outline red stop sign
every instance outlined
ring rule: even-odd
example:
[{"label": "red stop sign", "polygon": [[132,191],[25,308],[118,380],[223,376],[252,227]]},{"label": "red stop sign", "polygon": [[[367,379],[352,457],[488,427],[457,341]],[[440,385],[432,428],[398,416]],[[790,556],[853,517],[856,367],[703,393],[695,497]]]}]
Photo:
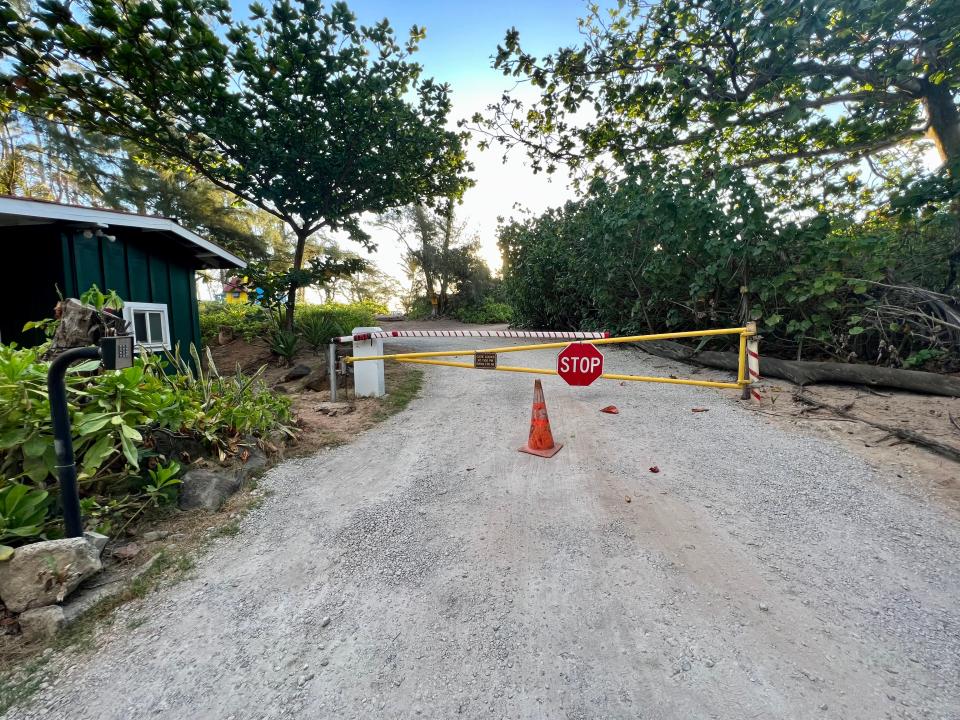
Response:
[{"label": "red stop sign", "polygon": [[557,373],[571,386],[587,386],[593,383],[603,372],[603,355],[594,345],[578,343],[569,345],[558,354],[557,363]]}]

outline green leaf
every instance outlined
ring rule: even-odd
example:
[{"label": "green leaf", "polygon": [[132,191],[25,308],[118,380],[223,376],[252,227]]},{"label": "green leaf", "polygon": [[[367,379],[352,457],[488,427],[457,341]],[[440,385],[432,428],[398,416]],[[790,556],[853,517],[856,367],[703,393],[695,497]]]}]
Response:
[{"label": "green leaf", "polygon": [[133,442],[126,434],[121,434],[121,445],[123,453],[129,465],[136,469],[139,469],[138,452]]},{"label": "green leaf", "polygon": [[85,452],[83,458],[83,472],[92,476],[115,451],[115,437],[111,434],[104,434],[91,446]]},{"label": "green leaf", "polygon": [[856,336],[861,334],[865,332],[865,328],[861,326],[856,326],[849,329],[848,333],[852,336]]},{"label": "green leaf", "polygon": [[126,424],[124,424],[120,427],[122,435],[138,443],[143,441],[141,433],[135,428]]},{"label": "green leaf", "polygon": [[12,428],[0,435],[0,449],[7,450],[20,445],[28,438],[28,431],[23,428]]},{"label": "green leaf", "polygon": [[44,453],[47,447],[52,444],[53,439],[52,436],[46,435],[40,433],[36,433],[23,443],[22,450],[25,456],[31,458],[41,457]]},{"label": "green leaf", "polygon": [[0,562],[8,561],[14,556],[15,552],[14,548],[9,546],[0,544]]},{"label": "green leaf", "polygon": [[99,414],[86,417],[76,425],[76,431],[78,435],[83,436],[89,435],[97,432],[101,430],[109,424],[110,424],[116,413],[108,413],[106,414]]}]

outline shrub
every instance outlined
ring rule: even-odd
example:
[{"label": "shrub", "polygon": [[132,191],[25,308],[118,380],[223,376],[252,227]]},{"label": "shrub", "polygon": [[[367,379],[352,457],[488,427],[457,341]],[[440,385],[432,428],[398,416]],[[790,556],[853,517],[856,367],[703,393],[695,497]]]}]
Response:
[{"label": "shrub", "polygon": [[312,305],[302,305],[297,308],[296,319],[298,324],[311,317],[321,316],[327,319],[339,329],[338,335],[349,334],[354,327],[375,325],[376,315],[388,313],[387,306],[370,301],[364,301],[355,303],[328,303]]},{"label": "shrub", "polygon": [[221,328],[228,328],[234,336],[242,338],[248,342],[259,337],[263,337],[268,332],[270,320],[264,309],[258,305],[234,303],[203,302],[199,304],[200,314],[200,324],[202,340],[205,345],[215,345]]},{"label": "shrub", "polygon": [[513,310],[509,304],[497,301],[487,296],[479,303],[457,307],[452,313],[454,317],[464,323],[479,324],[511,323],[513,319]]},{"label": "shrub", "polygon": [[823,215],[785,220],[777,217],[746,179],[735,175],[713,176],[679,168],[646,168],[646,174],[612,185],[597,180],[582,199],[536,217],[500,226],[499,242],[505,258],[504,281],[508,299],[521,326],[561,330],[606,330],[624,334],[739,326],[751,319],[758,322],[766,353],[793,358],[858,360],[891,365],[927,362],[950,355],[922,351],[944,351],[950,344],[948,329],[913,289],[891,290],[889,285],[913,285],[942,290],[948,264],[932,260],[947,257],[949,241],[934,233],[909,234],[876,216],[859,221]]},{"label": "shrub", "polygon": [[[290,401],[269,391],[258,382],[258,374],[220,374],[208,354],[208,370],[195,370],[175,353],[138,357],[130,368],[91,375],[98,363],[85,363],[70,369],[66,376],[67,392],[84,514],[101,526],[142,511],[145,503],[157,504],[159,492],[169,497],[177,486],[168,468],[160,473],[156,439],[160,433],[196,438],[211,454],[223,459],[237,451],[243,437],[286,429],[291,422]],[[0,492],[8,499],[18,485],[37,491],[55,493],[57,476],[46,384],[47,364],[38,358],[36,350],[0,345]],[[58,533],[55,504],[46,507],[41,524],[46,535]],[[199,355],[192,349],[194,367],[201,368]],[[0,520],[10,531],[10,520]],[[32,522],[17,527],[34,527]]]},{"label": "shrub", "polygon": [[345,332],[337,322],[332,315],[321,312],[300,313],[297,323],[297,330],[305,343],[312,349],[314,353],[318,353],[331,342],[332,338],[345,334]]}]

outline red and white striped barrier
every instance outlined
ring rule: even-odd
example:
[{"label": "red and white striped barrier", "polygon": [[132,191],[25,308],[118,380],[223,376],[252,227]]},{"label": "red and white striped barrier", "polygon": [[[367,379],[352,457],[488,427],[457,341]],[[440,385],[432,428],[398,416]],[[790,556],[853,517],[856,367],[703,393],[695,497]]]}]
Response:
[{"label": "red and white striped barrier", "polygon": [[751,382],[750,390],[751,396],[755,401],[759,402],[763,399],[758,390],[758,384],[760,380],[759,357],[759,343],[755,335],[747,339],[747,363],[749,378]]},{"label": "red and white striped barrier", "polygon": [[368,340],[393,338],[420,337],[495,337],[518,339],[546,339],[569,340],[601,339],[610,337],[610,332],[583,332],[573,331],[569,332],[553,331],[517,331],[453,330],[392,330],[385,331],[362,333],[334,338],[332,341],[340,344]]}]

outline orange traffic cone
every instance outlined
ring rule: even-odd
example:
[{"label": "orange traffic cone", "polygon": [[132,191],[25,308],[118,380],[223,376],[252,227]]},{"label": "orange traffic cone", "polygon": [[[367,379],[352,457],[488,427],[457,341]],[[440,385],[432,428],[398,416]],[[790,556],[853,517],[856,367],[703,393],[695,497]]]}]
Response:
[{"label": "orange traffic cone", "polygon": [[547,413],[542,387],[540,380],[535,380],[534,397],[528,443],[518,450],[523,452],[547,458],[552,457],[562,448],[562,444],[555,444],[553,438]]}]

